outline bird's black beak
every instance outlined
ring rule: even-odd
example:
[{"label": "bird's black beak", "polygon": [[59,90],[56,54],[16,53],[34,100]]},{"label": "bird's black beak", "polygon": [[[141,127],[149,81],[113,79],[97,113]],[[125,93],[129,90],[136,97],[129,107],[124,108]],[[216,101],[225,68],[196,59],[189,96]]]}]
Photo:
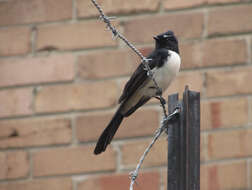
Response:
[{"label": "bird's black beak", "polygon": [[153,36],[153,39],[158,40],[160,39],[156,36]]}]

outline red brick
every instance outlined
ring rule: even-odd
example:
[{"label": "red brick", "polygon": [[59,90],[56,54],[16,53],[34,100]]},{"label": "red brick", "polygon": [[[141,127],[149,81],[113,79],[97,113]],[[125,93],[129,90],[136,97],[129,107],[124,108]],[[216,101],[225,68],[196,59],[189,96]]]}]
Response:
[{"label": "red brick", "polygon": [[79,77],[86,79],[90,79],[103,78],[119,76],[126,75],[133,73],[135,69],[137,66],[135,59],[136,56],[131,52],[127,50],[106,50],[108,51],[97,52],[83,55],[79,57],[78,62],[78,67]]},{"label": "red brick", "polygon": [[[138,111],[128,118],[125,118],[119,129],[115,136],[115,139],[122,138],[127,138],[152,135],[159,124],[159,114],[157,111],[144,109],[145,110]],[[97,140],[99,136],[102,132],[105,127],[106,127],[113,115],[112,113],[110,114],[96,114],[98,113],[94,114],[84,115],[77,118],[76,122],[77,130],[77,136],[79,141],[85,142],[95,140]]]},{"label": "red brick", "polygon": [[204,79],[202,73],[196,72],[182,72],[178,74],[178,75],[171,84],[171,85],[166,92],[164,96],[165,97],[169,96],[167,95],[169,94],[176,93],[178,92],[181,96],[183,93],[186,85],[189,85],[190,89],[196,91],[202,92],[204,83]]},{"label": "red brick", "polygon": [[[252,172],[252,163],[250,159],[249,164],[249,174],[250,174],[248,179],[251,183],[252,178],[252,174],[251,176]],[[251,189],[252,185],[250,182],[249,189],[250,187]]]},{"label": "red brick", "polygon": [[[30,46],[31,30],[27,27],[11,27],[4,29],[0,29],[0,56],[7,56],[16,55],[25,54],[29,52],[31,48]],[[1,1],[0,3],[0,8],[1,6]],[[0,14],[1,16],[1,12],[0,10]],[[1,21],[1,17],[0,15],[0,19]],[[1,7],[0,9],[1,11]]]},{"label": "red brick", "polygon": [[74,76],[74,62],[75,60],[73,56],[69,55],[65,55],[61,56],[57,56],[41,57],[21,59],[6,59],[0,60],[0,86],[22,85],[26,84],[43,83],[47,82],[66,81],[73,80]]},{"label": "red brick", "polygon": [[106,30],[104,23],[97,21],[88,21],[84,22],[69,24],[58,24],[42,26],[38,28],[37,40],[36,47],[37,50],[42,50],[52,48],[63,50],[79,49],[86,48],[92,48],[108,46],[114,46],[117,44],[117,40],[113,40],[111,32]]},{"label": "red brick", "polygon": [[[180,54],[182,63],[181,64],[181,69],[194,68],[199,67],[203,67],[203,59],[202,59],[204,52],[203,53],[202,48],[203,44],[204,43],[196,41],[198,42],[184,42],[180,44]],[[211,62],[206,62],[209,63]]]},{"label": "red brick", "polygon": [[24,115],[31,114],[32,112],[32,89],[30,88],[26,88],[24,89],[18,89],[4,90],[0,91],[0,106],[1,104],[0,111],[0,117],[14,116],[17,115]]},{"label": "red brick", "polygon": [[103,81],[101,82],[90,82],[78,84],[65,85],[61,85],[45,87],[40,88],[37,92],[35,99],[35,108],[37,112],[48,112],[65,111],[85,109],[89,109],[104,108],[113,106],[117,102],[118,94],[117,84],[112,81]]},{"label": "red brick", "polygon": [[205,129],[209,130],[209,129],[233,127],[237,127],[248,124],[248,100],[244,98],[235,98],[233,99],[229,99],[217,101],[203,102],[201,104],[201,129]]},{"label": "red brick", "polygon": [[[1,166],[0,175],[0,179],[9,179],[22,178],[26,177],[29,173],[29,164],[28,155],[27,153],[22,151],[17,151],[19,152],[11,152],[3,153],[5,152],[0,152],[0,162]],[[1,185],[0,188],[1,190]]]},{"label": "red brick", "polygon": [[220,4],[231,3],[235,3],[236,1],[236,3],[244,1],[247,1],[245,0],[207,0],[208,4]]},{"label": "red brick", "polygon": [[252,6],[250,5],[244,5],[240,6],[237,6],[220,8],[209,11],[208,26],[208,34],[211,35],[221,34],[230,33],[249,32],[252,31],[252,25],[247,23],[252,23]]},{"label": "red brick", "polygon": [[33,153],[33,172],[34,176],[47,176],[54,175],[75,174],[89,172],[104,171],[108,171],[115,170],[116,165],[115,152],[111,148],[107,148],[106,152],[98,156],[93,154],[94,146],[82,146],[84,147],[72,148],[61,148],[46,150],[42,150],[38,152]]},{"label": "red brick", "polygon": [[249,123],[252,123],[252,98],[250,98],[249,101]]},{"label": "red brick", "polygon": [[1,131],[0,138],[0,148],[26,147],[27,146],[36,146],[56,144],[66,144],[71,142],[72,134],[70,120],[66,119],[24,119],[20,120],[13,120],[1,121],[0,124]]},{"label": "red brick", "polygon": [[200,168],[200,189],[203,190],[208,190],[208,176],[207,169],[206,165],[201,165]]},{"label": "red brick", "polygon": [[206,0],[193,0],[189,1],[185,0],[178,0],[176,1],[164,0],[164,5],[165,9],[169,9],[167,10],[174,9],[180,9],[189,8],[202,5],[206,3]]},{"label": "red brick", "polygon": [[[247,51],[247,46],[245,40],[237,39],[225,40],[227,39],[219,39],[217,40],[208,40],[201,42],[191,42],[182,44],[181,48],[182,62],[182,68],[193,68],[200,67],[219,66],[226,65],[241,64],[246,63],[248,58]],[[225,51],[221,50],[225,49]]]},{"label": "red brick", "polygon": [[40,190],[44,189],[57,190],[72,190],[72,182],[70,178],[57,178],[55,179],[48,179],[36,180],[21,182],[13,182],[2,184],[0,184],[0,190],[18,190],[16,189],[25,190]]},{"label": "red brick", "polygon": [[167,188],[167,168],[163,170],[161,174],[161,176],[162,178],[161,177],[162,181],[163,189],[166,190]]},{"label": "red brick", "polygon": [[179,38],[196,38],[201,37],[203,30],[203,14],[199,12],[195,13],[176,13],[167,15],[147,17],[143,18],[139,18],[125,22],[125,34],[130,41],[137,43],[154,42],[152,36],[161,33],[165,32],[172,29]]},{"label": "red brick", "polygon": [[167,10],[174,9],[183,9],[195,7],[204,5],[209,4],[220,4],[231,3],[240,2],[243,0],[193,0],[189,1],[185,0],[180,0],[174,1],[164,0],[164,5],[165,9],[169,9]]},{"label": "red brick", "polygon": [[[124,190],[128,190],[129,188],[130,182],[129,175],[127,174],[113,174],[115,175],[100,176],[98,177],[88,178],[82,182],[80,182],[78,186],[78,190],[85,190],[89,189],[96,190],[119,190],[117,189]],[[159,190],[160,188],[160,174],[157,172],[147,172],[141,173],[141,171],[137,179],[137,184],[135,184],[134,189],[137,190],[149,189],[154,190]]]},{"label": "red brick", "polygon": [[[136,1],[132,0],[126,0],[128,1],[120,0],[106,1],[98,0],[97,2],[103,9],[106,14],[126,14],[144,11],[156,11],[159,7],[160,0],[151,0],[153,1],[140,0]],[[77,4],[78,14],[79,17],[86,17],[95,16],[99,15],[97,10],[91,1],[87,1],[77,0]]]},{"label": "red brick", "polygon": [[200,159],[201,161],[205,161],[207,158],[207,144],[206,139],[207,141],[207,136],[205,134],[201,134],[200,137]]},{"label": "red brick", "polygon": [[247,189],[247,169],[246,162],[244,161],[237,161],[235,162],[231,162],[219,164],[203,165],[201,167],[201,189],[204,190],[219,190],[226,189],[224,190],[241,189]]},{"label": "red brick", "polygon": [[252,142],[252,130],[247,129],[249,130],[236,130],[220,132],[212,133],[208,135],[208,158],[211,160],[221,159],[228,158],[238,158],[242,157],[251,156],[252,154],[251,144]]},{"label": "red brick", "polygon": [[15,0],[7,0],[9,1],[4,1],[0,2],[0,25],[11,25],[16,24],[33,23],[51,21],[61,20],[66,19],[70,19],[72,16],[72,1],[68,0],[35,0],[37,1],[29,0],[21,0],[23,1]]},{"label": "red brick", "polygon": [[[123,167],[128,168],[134,168],[138,162],[143,153],[151,141],[151,139],[147,140],[149,141],[141,141],[126,143],[121,146],[122,158],[122,163]],[[159,139],[152,148],[145,160],[144,159],[143,167],[149,167],[165,165],[167,164],[167,140],[168,139],[164,138],[163,139]]]},{"label": "red brick", "polygon": [[207,72],[206,79],[206,93],[208,97],[221,96],[233,95],[242,94],[252,93],[252,85],[245,85],[243,84],[247,84],[248,81],[252,81],[252,77],[251,73],[252,71],[252,67],[244,67],[246,68],[241,68],[224,71],[211,71]]}]

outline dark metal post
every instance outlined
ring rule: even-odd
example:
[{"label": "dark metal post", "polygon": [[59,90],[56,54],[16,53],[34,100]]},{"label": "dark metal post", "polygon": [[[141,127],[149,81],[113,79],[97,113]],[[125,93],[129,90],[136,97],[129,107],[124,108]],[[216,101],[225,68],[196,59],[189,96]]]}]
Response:
[{"label": "dark metal post", "polygon": [[186,86],[182,102],[178,102],[178,95],[176,94],[169,96],[169,103],[168,107],[170,112],[172,112],[177,104],[180,103],[182,109],[178,119],[174,121],[169,124],[168,145],[168,186],[167,186],[169,190],[200,190],[200,93],[191,91]]},{"label": "dark metal post", "polygon": [[[169,128],[168,129],[168,176],[167,174],[168,180],[168,186],[167,186],[169,190],[179,190],[180,180],[180,164],[179,166],[180,160],[179,162],[180,156],[180,152],[178,147],[180,147],[179,139],[180,129],[179,119],[168,124]],[[178,94],[173,94],[168,97],[168,102],[169,102],[168,106],[169,114],[172,113],[178,103]]]}]

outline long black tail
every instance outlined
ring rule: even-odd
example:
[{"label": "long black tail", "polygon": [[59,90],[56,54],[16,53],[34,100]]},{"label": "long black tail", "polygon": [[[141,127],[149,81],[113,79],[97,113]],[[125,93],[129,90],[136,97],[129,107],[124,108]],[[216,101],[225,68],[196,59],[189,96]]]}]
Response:
[{"label": "long black tail", "polygon": [[111,141],[119,127],[124,117],[120,112],[120,109],[117,110],[117,111],[110,122],[101,135],[96,145],[94,152],[94,154],[99,154],[105,151],[108,144],[110,144]]}]

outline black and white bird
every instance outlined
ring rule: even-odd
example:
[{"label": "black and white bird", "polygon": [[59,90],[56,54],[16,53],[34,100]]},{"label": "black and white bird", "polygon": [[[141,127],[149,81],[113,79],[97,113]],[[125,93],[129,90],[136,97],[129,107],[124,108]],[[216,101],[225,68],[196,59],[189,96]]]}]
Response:
[{"label": "black and white bird", "polygon": [[179,71],[181,62],[181,59],[179,53],[178,41],[176,37],[172,31],[166,31],[168,32],[153,37],[155,40],[155,50],[147,57],[150,61],[148,63],[150,68],[153,72],[153,76],[158,85],[162,92],[158,91],[152,79],[148,76],[143,64],[140,64],[124,87],[123,93],[119,99],[119,103],[120,105],[110,122],[101,135],[95,147],[94,154],[99,154],[105,151],[107,146],[111,141],[119,127],[121,123],[124,118],[129,116],[133,113],[141,106],[145,104],[150,98],[154,97],[158,98],[158,95],[166,90]]}]

